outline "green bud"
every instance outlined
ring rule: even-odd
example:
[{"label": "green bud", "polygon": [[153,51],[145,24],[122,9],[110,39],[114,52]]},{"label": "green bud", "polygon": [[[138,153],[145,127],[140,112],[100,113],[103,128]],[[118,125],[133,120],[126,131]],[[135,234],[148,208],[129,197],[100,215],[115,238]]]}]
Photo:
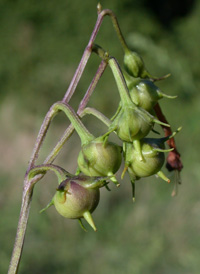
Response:
[{"label": "green bud", "polygon": [[134,78],[129,75],[125,73],[124,75],[126,80],[129,91],[130,96],[133,102],[138,106],[146,110],[147,111],[151,112],[154,106],[155,106],[159,99],[163,98],[163,97],[167,98],[172,99],[176,98],[178,96],[170,96],[163,93],[151,80],[138,78]]},{"label": "green bud", "polygon": [[[78,166],[80,170],[81,171],[85,174],[89,176],[111,176],[115,174],[118,170],[121,164],[122,157],[121,153],[123,149],[119,146],[111,142],[105,141],[103,137],[100,137],[93,140],[87,144],[82,146],[81,150],[78,156]],[[116,182],[116,181],[115,177],[114,176],[110,178]]]},{"label": "green bud", "polygon": [[124,61],[124,65],[125,69],[131,76],[136,77],[146,78],[150,77],[150,75],[146,69],[143,60],[139,54],[133,51],[131,51],[128,49],[125,50]]}]

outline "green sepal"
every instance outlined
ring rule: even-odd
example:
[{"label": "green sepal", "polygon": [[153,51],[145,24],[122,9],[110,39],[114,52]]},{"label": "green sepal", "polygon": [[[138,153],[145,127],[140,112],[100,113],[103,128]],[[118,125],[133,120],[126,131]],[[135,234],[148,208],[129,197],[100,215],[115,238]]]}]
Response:
[{"label": "green sepal", "polygon": [[78,220],[81,227],[85,232],[88,232],[82,222],[81,218],[78,219]]},{"label": "green sepal", "polygon": [[47,210],[50,206],[54,205],[53,198],[47,205],[47,206],[39,211],[39,213],[42,213]]},{"label": "green sepal", "polygon": [[84,218],[93,229],[96,233],[97,229],[93,220],[91,213],[88,211],[86,211],[83,215]]}]

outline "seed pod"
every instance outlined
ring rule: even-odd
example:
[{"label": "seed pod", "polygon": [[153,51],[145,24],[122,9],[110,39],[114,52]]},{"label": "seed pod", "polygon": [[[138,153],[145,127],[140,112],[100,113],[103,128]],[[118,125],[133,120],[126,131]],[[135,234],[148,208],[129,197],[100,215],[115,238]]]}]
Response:
[{"label": "seed pod", "polygon": [[152,112],[153,108],[160,99],[164,97],[166,98],[173,99],[177,97],[178,96],[170,96],[163,93],[151,80],[132,77],[126,73],[124,73],[125,78],[129,91],[130,96],[133,102],[138,106],[144,109],[149,112]]},{"label": "seed pod", "polygon": [[144,160],[141,162],[139,159],[139,154],[132,144],[128,143],[125,144],[124,154],[126,166],[128,167],[128,170],[132,177],[133,178],[138,179],[142,177],[147,177],[156,174],[169,183],[170,181],[160,170],[162,167],[165,161],[164,152],[168,152],[174,149],[168,149],[166,150],[164,146],[164,142],[173,137],[181,128],[180,128],[170,136],[158,139],[150,138],[145,138],[141,140],[140,141],[142,154]]},{"label": "seed pod", "polygon": [[75,219],[79,219],[84,218],[96,232],[96,228],[92,218],[91,214],[97,206],[99,202],[100,197],[100,193],[99,188],[105,185],[107,178],[103,177],[90,177],[82,175],[83,176],[75,176],[72,178],[68,178],[61,183],[58,187],[55,195],[52,200],[46,208],[41,211],[46,210],[49,206],[54,205],[59,214],[66,218]]},{"label": "seed pod", "polygon": [[150,76],[150,75],[146,69],[143,60],[139,54],[133,51],[131,51],[128,49],[125,50],[124,61],[124,65],[125,69],[130,75],[134,77],[149,78]]},{"label": "seed pod", "polygon": [[106,141],[108,137],[106,134],[100,137],[96,138],[89,132],[82,122],[79,117],[69,105],[60,101],[56,106],[58,110],[62,110],[67,116],[73,125],[79,136],[81,140],[81,151],[78,158],[78,164],[79,170],[77,173],[81,171],[85,174],[91,176],[113,176],[110,178],[115,184],[119,185],[114,175],[119,168],[120,167],[122,155],[121,154],[122,148],[113,143]]},{"label": "seed pod", "polygon": [[[115,174],[118,170],[121,164],[122,157],[121,153],[123,149],[119,146],[111,142],[105,141],[103,137],[99,137],[91,141],[87,144],[82,146],[81,150],[78,156],[78,166],[80,170],[81,171],[85,174],[89,176],[111,176]],[[116,184],[117,182],[114,176],[110,178],[113,180]]]},{"label": "seed pod", "polygon": [[144,110],[140,108],[136,107],[131,107],[131,106],[124,108],[123,105],[120,111],[120,112],[114,120],[110,127],[110,129],[114,128],[118,136],[122,141],[129,142],[133,142],[134,139],[138,139],[138,140],[146,136],[149,132],[153,126],[154,122],[154,118],[148,113]]}]

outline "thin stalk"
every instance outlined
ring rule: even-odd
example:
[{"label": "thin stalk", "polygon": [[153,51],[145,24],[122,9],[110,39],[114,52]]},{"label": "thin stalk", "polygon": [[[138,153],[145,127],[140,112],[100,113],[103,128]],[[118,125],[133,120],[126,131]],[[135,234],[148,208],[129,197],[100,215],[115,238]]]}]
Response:
[{"label": "thin stalk", "polygon": [[53,104],[47,113],[44,119],[37,137],[35,145],[30,159],[27,171],[28,171],[33,167],[36,160],[37,160],[39,151],[41,146],[43,142],[50,124],[52,120],[57,113],[54,107],[54,105]]},{"label": "thin stalk", "polygon": [[88,107],[84,109],[81,114],[80,117],[82,117],[86,115],[90,114],[94,116],[104,123],[105,125],[109,127],[111,124],[111,120],[109,119],[103,114],[97,110],[93,108],[89,107]]},{"label": "thin stalk", "polygon": [[62,181],[63,181],[68,177],[72,177],[73,175],[68,172],[64,169],[56,165],[50,164],[42,164],[44,165],[39,165],[30,170],[28,174],[28,180],[30,180],[35,177],[35,176],[40,174],[44,174],[48,171],[53,171],[57,177],[59,185]]},{"label": "thin stalk", "polygon": [[71,107],[71,106],[66,103],[62,102],[57,102],[59,103],[54,104],[54,106],[58,112],[60,110],[64,112],[67,116],[73,125],[79,136],[81,140],[82,145],[88,143],[89,141],[94,139],[94,136],[90,133],[89,132],[83,124],[76,113],[75,112]]},{"label": "thin stalk", "polygon": [[123,49],[124,49],[125,52],[128,48],[127,44],[122,33],[116,16],[113,12],[112,10],[106,9],[105,8],[102,12],[102,8],[100,4],[98,4],[97,7],[98,13],[102,13],[101,12],[105,14],[105,15],[109,15],[111,18],[113,25],[114,28],[117,34],[119,40],[121,44]]},{"label": "thin stalk", "polygon": [[111,57],[108,62],[111,69],[117,85],[121,100],[123,106],[124,105],[131,105],[133,108],[134,104],[131,100],[129,93],[128,87],[127,86],[123,75],[121,71],[120,67],[118,63],[114,57]]},{"label": "thin stalk", "polygon": [[20,215],[18,224],[16,237],[12,255],[9,267],[8,274],[14,274],[18,272],[19,263],[20,261],[23,247],[25,234],[26,230],[29,213],[33,189],[34,184],[26,179],[25,180],[26,187],[24,188],[22,202]]},{"label": "thin stalk", "polygon": [[115,30],[117,34],[119,40],[122,46],[122,47],[124,50],[125,51],[129,50],[126,42],[124,37],[122,33],[119,25],[118,22],[116,15],[110,10],[106,10],[107,14],[108,15],[110,16]]},{"label": "thin stalk", "polygon": [[[8,274],[15,274],[17,273],[23,247],[24,240],[28,219],[33,188],[32,186],[40,180],[45,174],[39,174],[34,177],[29,183],[26,176],[24,180],[24,187],[22,201],[21,210],[16,235],[15,242],[9,267]],[[33,167],[38,155],[41,146],[52,119],[55,115],[54,111],[52,106],[48,112],[44,120],[38,135],[36,142],[27,171],[27,173]],[[79,116],[87,104],[95,88],[97,83],[101,77],[107,65],[107,62],[102,61],[88,89],[86,93],[79,106],[77,113]],[[70,125],[66,130],[63,136],[49,155],[44,162],[46,164],[53,162],[60,151],[64,144],[68,139],[71,135],[73,133],[74,129],[73,125]]]},{"label": "thin stalk", "polygon": [[[24,183],[24,188],[23,192],[21,209],[17,231],[15,242],[12,255],[8,272],[8,274],[16,274],[18,270],[19,265],[23,247],[26,228],[28,220],[30,206],[33,189],[34,184],[40,180],[43,176],[43,174],[36,175],[31,181],[27,181],[27,176],[25,176]],[[113,12],[109,10],[104,10],[100,12],[100,9],[98,12],[98,18],[88,44],[85,50],[82,58],[72,80],[68,89],[62,101],[65,102],[69,102],[77,86],[92,51],[92,45],[95,39],[105,15],[109,15]],[[27,172],[33,167],[38,155],[40,148],[45,137],[52,118],[54,115],[50,110],[47,114],[42,125],[38,135],[34,149],[28,165]],[[53,162],[63,145],[72,133],[74,128],[71,125],[65,132],[63,136],[56,146],[45,160],[46,164],[47,163]],[[102,62],[96,75],[95,74],[96,80],[91,84],[90,89],[85,96],[79,107],[78,114],[82,112],[88,101],[96,85],[104,70],[106,66],[105,62]]]},{"label": "thin stalk", "polygon": [[[97,84],[101,77],[107,66],[107,63],[103,60],[102,60],[96,73],[82,100],[79,105],[77,113],[80,117],[89,100]],[[63,146],[71,135],[73,133],[74,129],[73,125],[70,125],[65,131],[63,135],[59,141],[53,149],[49,155],[45,160],[45,163],[52,163],[55,159]]]},{"label": "thin stalk", "polygon": [[71,174],[70,174],[63,169],[58,166],[54,165],[41,165],[32,169],[26,174],[25,179],[25,186],[23,191],[23,195],[20,215],[18,225],[16,238],[10,263],[8,274],[12,274],[17,273],[20,260],[23,247],[24,240],[27,224],[29,213],[30,205],[34,187],[37,182],[42,174],[45,174],[48,170],[54,171],[58,178],[59,183],[60,182],[64,180],[65,180],[66,176],[71,176]]},{"label": "thin stalk", "polygon": [[99,7],[97,6],[98,15],[96,23],[94,28],[87,46],[86,47],[84,51],[83,55],[75,73],[69,86],[64,96],[62,101],[65,102],[69,102],[78,84],[86,65],[90,56],[92,52],[92,46],[100,27],[105,16],[108,15],[110,16],[113,22],[114,27],[122,44],[124,48],[128,48],[120,30],[116,17],[112,11],[108,9],[103,9],[105,10],[100,11]]}]

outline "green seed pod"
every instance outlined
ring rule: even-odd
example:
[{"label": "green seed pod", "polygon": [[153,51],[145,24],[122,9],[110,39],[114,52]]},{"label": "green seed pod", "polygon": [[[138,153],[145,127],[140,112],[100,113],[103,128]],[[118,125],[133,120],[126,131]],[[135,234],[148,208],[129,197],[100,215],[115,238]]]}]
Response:
[{"label": "green seed pod", "polygon": [[141,178],[142,177],[146,177],[150,176],[159,172],[162,167],[164,163],[165,158],[163,152],[159,152],[156,150],[156,146],[154,147],[147,143],[148,142],[144,143],[142,140],[140,143],[141,145],[142,153],[144,161],[140,161],[140,155],[139,155],[137,150],[135,150],[134,146],[130,143],[126,145],[125,159],[126,163],[128,166],[128,170],[131,175],[137,179]]},{"label": "green seed pod", "polygon": [[149,78],[150,76],[150,75],[146,69],[143,60],[139,54],[133,51],[131,51],[128,49],[125,50],[124,59],[124,65],[125,69],[130,75],[134,77]]},{"label": "green seed pod", "polygon": [[89,132],[82,122],[79,117],[74,111],[68,104],[62,102],[58,102],[55,106],[58,110],[62,110],[67,116],[73,125],[79,136],[81,140],[81,150],[80,154],[78,158],[78,166],[79,168],[77,174],[81,171],[85,174],[91,176],[113,176],[110,178],[115,184],[119,185],[114,175],[120,167],[122,155],[121,154],[122,149],[115,144],[107,141],[107,134],[104,134],[103,136],[96,138]]},{"label": "green seed pod", "polygon": [[39,212],[42,212],[49,208],[52,205],[54,205],[59,214],[67,218],[72,219],[78,219],[82,227],[85,231],[85,229],[80,218],[84,218],[96,232],[96,228],[93,220],[91,214],[97,206],[99,202],[100,197],[100,193],[99,188],[100,188],[108,184],[107,180],[111,179],[108,177],[90,177],[85,175],[77,176],[69,174],[71,175],[66,177],[66,179],[60,183],[54,196],[50,203],[43,209]]},{"label": "green seed pod", "polygon": [[[111,142],[105,141],[103,137],[99,137],[91,141],[87,144],[82,146],[81,150],[78,156],[78,166],[80,170],[81,171],[85,174],[89,176],[111,176],[115,174],[118,170],[121,164],[122,157],[121,153],[123,149],[119,146]],[[116,182],[116,180],[114,177],[110,178]]]},{"label": "green seed pod", "polygon": [[[132,142],[135,140],[140,140],[140,139],[145,137],[150,131],[155,123],[161,124],[161,122],[156,119],[151,115],[148,112],[132,103],[132,105],[129,104],[128,106],[122,106],[120,112],[119,112],[110,126],[109,131],[114,131],[115,130],[119,138],[123,141],[128,142]],[[164,125],[168,126],[167,124]]]},{"label": "green seed pod", "polygon": [[97,206],[99,202],[100,192],[99,194],[99,189],[88,189],[84,188],[84,185],[81,185],[79,180],[71,180],[67,179],[59,185],[59,186],[53,199],[54,204],[58,212],[63,216],[67,218],[78,219],[83,217],[84,213],[88,211],[92,213]]},{"label": "green seed pod", "polygon": [[152,112],[153,107],[155,106],[159,99],[163,98],[163,97],[171,99],[178,97],[176,96],[169,96],[163,93],[151,80],[138,78],[134,78],[129,75],[126,73],[124,73],[125,79],[126,80],[129,91],[130,96],[133,102],[138,106],[144,109],[149,112]]},{"label": "green seed pod", "polygon": [[[116,130],[117,135],[122,141],[129,142],[134,142],[134,145],[140,153],[141,153],[140,142],[139,140],[147,135],[152,128],[154,123],[163,124],[161,125],[170,126],[163,123],[158,120],[148,112],[143,109],[139,107],[132,101],[130,96],[129,91],[119,65],[115,59],[111,57],[108,62],[111,69],[115,78],[116,83],[118,87],[119,95],[120,93],[121,102],[120,106],[117,112],[115,116],[114,114],[113,120],[109,128],[109,133]],[[143,160],[142,153],[140,156],[140,160]]]},{"label": "green seed pod", "polygon": [[81,218],[84,218],[96,232],[96,228],[93,220],[91,214],[97,206],[99,202],[100,197],[100,193],[99,188],[107,184],[105,180],[110,178],[104,177],[90,177],[83,175],[81,176],[71,176],[62,182],[60,184],[57,189],[56,193],[51,201],[41,212],[42,212],[48,208],[52,205],[54,205],[59,214],[67,218],[72,219],[78,219],[80,222],[83,229],[85,229],[82,224]]},{"label": "green seed pod", "polygon": [[130,96],[133,102],[138,106],[146,110],[147,111],[151,112],[154,106],[155,106],[159,99],[163,98],[163,97],[167,98],[172,99],[176,98],[178,96],[170,96],[163,93],[151,80],[132,77],[126,73],[124,73],[125,78],[129,91]]},{"label": "green seed pod", "polygon": [[168,152],[174,149],[171,149],[165,150],[164,143],[166,141],[170,138],[171,138],[182,128],[180,128],[170,136],[163,138],[158,139],[150,138],[145,138],[141,140],[140,141],[142,154],[144,160],[141,162],[139,158],[140,154],[139,153],[134,147],[131,143],[126,143],[124,151],[125,162],[129,172],[132,178],[138,179],[142,177],[147,177],[156,174],[169,183],[169,179],[165,177],[165,176],[160,170],[162,167],[165,161],[164,152]]}]

